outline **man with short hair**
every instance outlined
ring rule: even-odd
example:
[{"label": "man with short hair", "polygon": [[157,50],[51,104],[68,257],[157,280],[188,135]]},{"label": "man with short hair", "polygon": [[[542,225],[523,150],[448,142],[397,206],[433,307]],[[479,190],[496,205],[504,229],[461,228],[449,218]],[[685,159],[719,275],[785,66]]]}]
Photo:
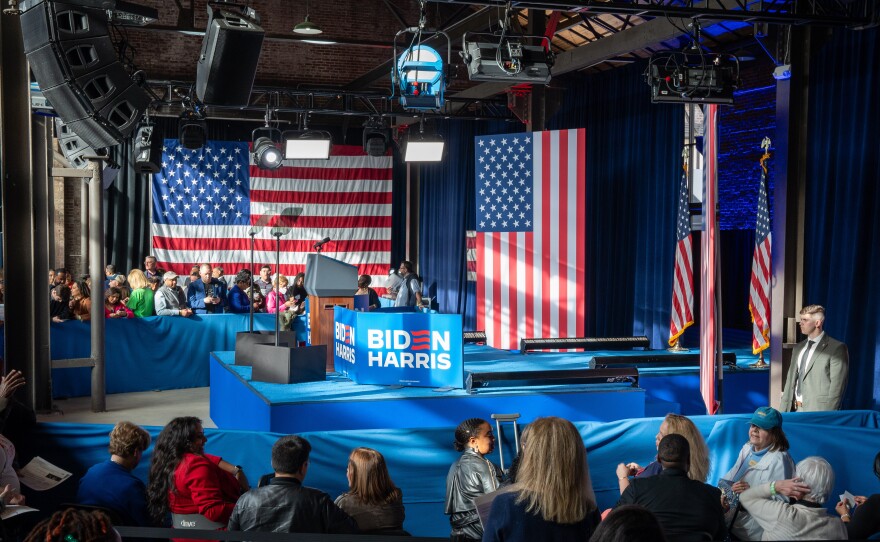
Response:
[{"label": "man with short hair", "polygon": [[164,285],[157,290],[154,295],[154,307],[158,316],[178,316],[188,317],[193,314],[192,310],[186,306],[186,297],[181,288],[177,286],[178,275],[172,271],[168,271],[163,276]]},{"label": "man with short hair", "polygon": [[60,267],[55,270],[54,279],[53,278],[54,283],[50,286],[50,290],[56,286],[61,285],[65,285],[69,287],[72,280],[67,271],[65,267]]},{"label": "man with short hair", "polygon": [[406,260],[401,262],[399,270],[399,274],[403,277],[402,284],[401,282],[395,304],[396,307],[418,307],[421,303],[421,284],[418,277],[414,272],[412,263]]},{"label": "man with short hair", "polygon": [[264,299],[272,288],[271,267],[268,265],[263,265],[260,269],[260,277],[253,280],[255,287],[259,288]]},{"label": "man with short hair", "polygon": [[226,292],[219,280],[212,276],[212,267],[208,264],[202,264],[199,268],[199,274],[200,280],[195,280],[190,283],[187,289],[187,295],[188,303],[195,313],[200,314],[218,314],[223,312],[223,309],[226,304]]},{"label": "man with short hair", "polygon": [[291,533],[356,533],[358,529],[355,521],[337,506],[327,494],[319,490],[303,486],[303,482],[308,470],[311,447],[307,440],[298,436],[291,435],[282,437],[273,445],[271,463],[276,476],[265,486],[252,489],[240,497],[233,510],[228,525],[228,531],[257,531]]},{"label": "man with short hair", "polygon": [[795,345],[787,374],[779,410],[784,412],[793,411],[826,411],[839,410],[848,379],[848,350],[845,344],[828,336],[824,331],[825,309],[819,305],[808,305],[800,311],[800,329],[807,339]]},{"label": "man with short hair", "polygon": [[690,455],[689,443],[682,435],[670,434],[662,438],[658,446],[657,458],[663,469],[659,475],[642,478],[633,478],[618,502],[617,506],[628,504],[641,505],[655,514],[668,539],[679,541],[725,540],[727,536],[720,490],[702,482],[688,478]]},{"label": "man with short hair", "polygon": [[228,293],[229,287],[226,279],[224,275],[224,270],[221,266],[216,266],[212,268],[212,277],[218,280],[224,290]]},{"label": "man with short hair", "polygon": [[149,255],[145,257],[144,264],[144,274],[148,279],[153,277],[162,278],[165,272],[165,270],[158,267],[157,264],[157,259],[154,255]]}]

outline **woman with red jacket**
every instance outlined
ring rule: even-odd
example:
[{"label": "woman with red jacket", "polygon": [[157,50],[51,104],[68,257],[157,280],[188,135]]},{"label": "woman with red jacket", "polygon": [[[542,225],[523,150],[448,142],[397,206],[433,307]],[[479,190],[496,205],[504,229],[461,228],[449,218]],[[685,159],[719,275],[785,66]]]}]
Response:
[{"label": "woman with red jacket", "polygon": [[168,423],[157,438],[150,470],[147,491],[148,508],[154,520],[161,525],[168,525],[168,513],[172,514],[175,527],[206,528],[224,529],[239,496],[249,488],[247,479],[240,467],[233,466],[220,458],[203,452],[207,440],[200,419],[193,417],[178,417]]}]

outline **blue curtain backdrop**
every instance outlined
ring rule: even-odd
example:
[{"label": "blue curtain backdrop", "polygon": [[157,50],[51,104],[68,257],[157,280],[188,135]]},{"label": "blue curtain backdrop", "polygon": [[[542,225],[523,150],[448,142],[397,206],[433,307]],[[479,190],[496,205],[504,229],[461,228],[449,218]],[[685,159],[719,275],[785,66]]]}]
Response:
[{"label": "blue curtain backdrop", "polygon": [[[668,336],[674,250],[674,226],[684,128],[682,106],[651,104],[649,90],[641,76],[644,66],[636,65],[592,76],[573,76],[553,83],[566,86],[563,105],[549,123],[548,130],[587,127],[587,198],[585,202],[588,230],[580,233],[587,247],[586,334],[592,336],[647,335],[655,346],[661,348]],[[445,160],[437,165],[421,165],[420,270],[432,295],[436,295],[441,311],[465,314],[465,329],[472,329],[475,316],[473,285],[465,280],[465,231],[473,226],[473,139],[474,135],[523,131],[520,124],[512,123],[490,125],[448,120],[438,126],[449,146]]]},{"label": "blue curtain backdrop", "polygon": [[447,120],[437,124],[437,132],[443,135],[447,148],[444,160],[438,164],[420,164],[420,256],[419,269],[430,296],[435,297],[441,312],[463,314],[463,330],[474,330],[476,325],[475,283],[466,281],[466,230],[475,228],[474,146],[474,137],[479,135],[522,132],[526,130],[521,123],[500,121],[480,122],[462,120]]},{"label": "blue curtain backdrop", "polygon": [[880,304],[880,290],[877,280],[880,275],[880,253],[877,248],[880,237],[880,137],[876,134],[880,121],[880,104],[877,90],[880,86],[880,33],[877,29],[861,31],[837,29],[813,53],[810,76],[806,208],[806,224],[805,303],[823,304],[827,311],[826,329],[829,335],[848,343],[850,357],[849,383],[844,402],[844,408],[880,407],[880,320],[876,310]]},{"label": "blue curtain backdrop", "polygon": [[654,348],[662,348],[668,339],[674,258],[676,212],[684,129],[682,105],[655,105],[650,103],[650,91],[642,76],[644,65],[638,64],[589,76],[576,75],[568,78],[562,107],[549,123],[549,129],[587,127],[587,197],[586,205],[587,231],[582,233],[587,244],[586,336],[647,335]]}]

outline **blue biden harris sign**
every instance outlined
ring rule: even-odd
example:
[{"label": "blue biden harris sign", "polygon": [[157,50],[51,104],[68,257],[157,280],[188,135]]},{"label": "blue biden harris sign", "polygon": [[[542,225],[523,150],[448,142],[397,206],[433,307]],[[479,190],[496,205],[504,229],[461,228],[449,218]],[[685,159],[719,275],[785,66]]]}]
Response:
[{"label": "blue biden harris sign", "polygon": [[335,370],[361,384],[398,385],[425,387],[443,387],[464,388],[462,327],[461,315],[431,314],[416,312],[391,313],[361,312],[336,307],[334,317],[334,342]]}]

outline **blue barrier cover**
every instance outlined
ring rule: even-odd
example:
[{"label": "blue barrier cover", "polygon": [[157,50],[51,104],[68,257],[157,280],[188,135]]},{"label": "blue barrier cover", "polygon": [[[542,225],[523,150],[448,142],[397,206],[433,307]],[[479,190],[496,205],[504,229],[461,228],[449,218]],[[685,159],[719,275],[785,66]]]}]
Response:
[{"label": "blue barrier cover", "polygon": [[462,388],[464,384],[462,326],[461,315],[429,314],[416,312],[390,313],[375,312],[367,313],[336,307],[334,311],[334,368],[359,384],[393,384],[422,387],[445,387]]}]

